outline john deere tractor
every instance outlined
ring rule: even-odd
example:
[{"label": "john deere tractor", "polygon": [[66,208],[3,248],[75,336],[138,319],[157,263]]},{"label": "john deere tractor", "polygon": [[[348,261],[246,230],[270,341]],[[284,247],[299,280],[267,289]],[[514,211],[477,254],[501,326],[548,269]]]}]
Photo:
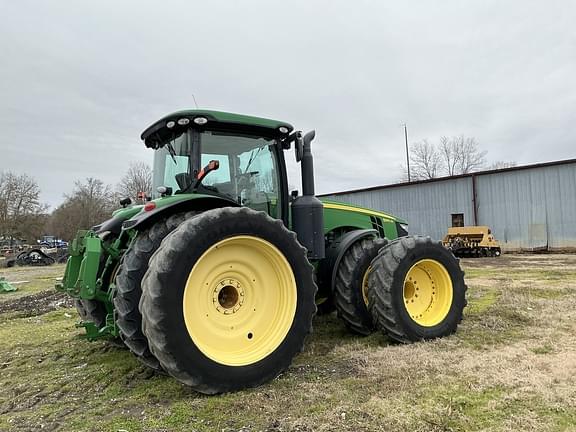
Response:
[{"label": "john deere tractor", "polygon": [[[316,311],[330,311],[333,307],[349,329],[364,336],[379,328],[397,341],[410,342],[445,336],[456,330],[466,303],[463,273],[450,251],[426,237],[408,236],[406,222],[385,213],[315,198],[312,146],[314,131],[303,135],[288,123],[249,116],[205,110],[177,111],[155,122],[141,134],[145,145],[154,150],[154,186],[158,196],[142,205],[131,206],[128,200],[105,222],[86,231],[80,231],[72,243],[64,278],[57,288],[73,296],[89,341],[104,338],[125,344],[146,366],[165,372],[199,392],[210,394],[237,390],[267,382],[287,368],[295,355],[301,351]],[[301,167],[302,194],[289,191],[284,156],[292,148]]]}]

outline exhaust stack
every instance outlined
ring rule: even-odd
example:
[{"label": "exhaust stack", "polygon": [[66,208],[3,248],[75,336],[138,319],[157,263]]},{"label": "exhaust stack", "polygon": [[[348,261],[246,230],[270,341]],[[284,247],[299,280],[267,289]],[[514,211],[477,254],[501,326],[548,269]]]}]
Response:
[{"label": "exhaust stack", "polygon": [[315,131],[310,131],[302,138],[297,138],[296,145],[296,155],[297,159],[301,164],[302,185],[303,195],[295,198],[292,202],[291,208],[292,214],[292,226],[297,235],[299,241],[308,251],[308,259],[325,259],[324,224],[323,206],[321,202],[315,195],[315,185],[314,178],[313,157],[311,149],[311,143],[315,136]]}]

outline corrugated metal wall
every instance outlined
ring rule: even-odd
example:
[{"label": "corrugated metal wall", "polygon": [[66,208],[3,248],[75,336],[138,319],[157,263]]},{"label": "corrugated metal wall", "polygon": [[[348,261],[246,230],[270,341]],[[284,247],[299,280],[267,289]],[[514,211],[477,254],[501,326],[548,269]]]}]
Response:
[{"label": "corrugated metal wall", "polygon": [[[478,225],[489,225],[505,250],[524,250],[576,248],[576,163],[567,163],[563,165],[545,166],[475,175]],[[388,212],[408,220],[411,234],[425,234],[440,240],[451,225],[451,214],[463,213],[465,225],[473,225],[473,180],[471,176],[410,185],[402,184],[397,186],[331,195],[324,197]]]}]

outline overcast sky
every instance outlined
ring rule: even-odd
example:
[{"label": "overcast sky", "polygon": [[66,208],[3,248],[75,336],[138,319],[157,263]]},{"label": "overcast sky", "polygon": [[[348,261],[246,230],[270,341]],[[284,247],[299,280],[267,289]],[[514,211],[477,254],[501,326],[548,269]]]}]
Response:
[{"label": "overcast sky", "polygon": [[42,200],[55,207],[78,179],[95,176],[112,185],[119,181],[131,161],[151,161],[152,153],[138,140],[142,130],[160,117],[175,110],[194,107],[193,93],[201,107],[263,116],[291,122],[300,130],[317,129],[317,138],[314,144],[317,192],[322,193],[395,182],[402,176],[400,165],[405,157],[402,123],[407,122],[410,142],[458,134],[476,137],[490,161],[503,160],[524,164],[576,157],[576,1],[324,1],[97,1],[0,1],[0,149],[0,169],[33,175],[42,187]]}]

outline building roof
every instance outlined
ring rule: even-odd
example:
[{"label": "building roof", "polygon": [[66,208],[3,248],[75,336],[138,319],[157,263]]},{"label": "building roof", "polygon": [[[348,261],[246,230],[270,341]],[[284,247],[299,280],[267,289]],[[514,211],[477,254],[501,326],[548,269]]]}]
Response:
[{"label": "building roof", "polygon": [[470,173],[451,176],[440,177],[431,179],[421,180],[368,187],[322,194],[317,196],[334,196],[357,192],[394,188],[446,181],[455,179],[480,176],[501,173],[525,170],[545,167],[576,164],[576,159],[568,159],[564,160],[541,163],[504,168],[480,171]]}]

